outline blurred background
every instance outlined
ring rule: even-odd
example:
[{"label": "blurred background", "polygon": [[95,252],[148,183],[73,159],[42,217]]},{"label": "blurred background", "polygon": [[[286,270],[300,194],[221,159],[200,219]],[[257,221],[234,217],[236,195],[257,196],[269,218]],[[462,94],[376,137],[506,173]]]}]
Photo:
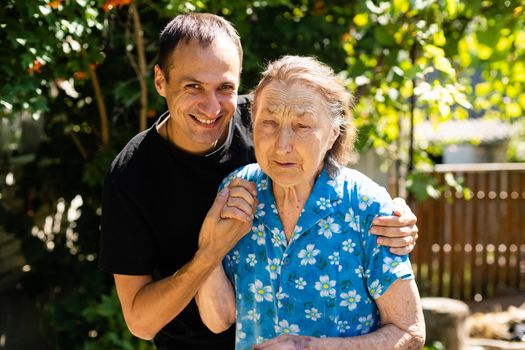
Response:
[{"label": "blurred background", "polygon": [[[166,107],[153,86],[153,67],[156,62],[158,34],[173,16],[187,12],[212,12],[233,22],[242,39],[245,54],[240,93],[247,93],[254,87],[265,62],[285,54],[314,55],[333,68],[356,97],[355,122],[359,129],[355,166],[385,186],[393,196],[405,196],[418,216],[421,235],[412,259],[422,296],[455,300],[468,305],[468,318],[476,311],[507,313],[498,330],[469,326],[459,338],[484,338],[516,344],[525,341],[525,310],[506,308],[525,301],[525,1],[513,0],[355,0],[262,0],[258,1],[100,0],[2,0],[0,8],[0,237],[0,349],[152,349],[151,343],[136,340],[125,328],[111,278],[97,269],[102,182],[111,160],[133,135],[153,124]],[[428,349],[454,349],[456,345],[440,337],[428,339]],[[480,341],[471,349],[490,349]],[[490,315],[488,324],[496,324],[497,317]],[[477,312],[474,324],[484,324]]]}]

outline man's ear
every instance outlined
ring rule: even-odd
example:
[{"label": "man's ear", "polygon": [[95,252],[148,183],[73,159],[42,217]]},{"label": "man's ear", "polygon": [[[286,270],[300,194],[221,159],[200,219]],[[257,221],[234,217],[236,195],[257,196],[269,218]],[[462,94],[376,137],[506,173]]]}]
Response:
[{"label": "man's ear", "polygon": [[166,79],[162,70],[158,65],[155,65],[154,70],[154,81],[155,87],[159,95],[165,98],[166,96],[166,83],[167,85]]}]

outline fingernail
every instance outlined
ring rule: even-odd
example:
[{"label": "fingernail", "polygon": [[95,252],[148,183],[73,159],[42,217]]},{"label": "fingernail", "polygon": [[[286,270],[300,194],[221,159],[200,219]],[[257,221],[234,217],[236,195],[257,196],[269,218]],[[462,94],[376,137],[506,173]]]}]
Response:
[{"label": "fingernail", "polygon": [[377,238],[377,243],[379,244],[381,244],[385,241],[381,238]]},{"label": "fingernail", "polygon": [[228,191],[228,189],[227,188],[223,188],[219,193],[219,196],[223,197],[227,195]]},{"label": "fingernail", "polygon": [[373,234],[377,234],[377,229],[374,227],[373,226],[370,230],[371,233]]}]

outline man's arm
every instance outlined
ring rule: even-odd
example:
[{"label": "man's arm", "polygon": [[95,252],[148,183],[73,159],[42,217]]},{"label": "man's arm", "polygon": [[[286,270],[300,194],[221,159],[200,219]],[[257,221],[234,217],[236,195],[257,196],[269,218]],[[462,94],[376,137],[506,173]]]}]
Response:
[{"label": "man's arm", "polygon": [[284,335],[255,346],[255,350],[297,350],[306,348],[314,350],[331,350],[350,349],[354,350],[413,349],[422,349],[425,341],[425,331],[424,320],[418,291],[414,280],[397,280],[390,287],[376,302],[379,308],[382,326],[377,331],[361,336],[346,338],[322,338],[288,335]]},{"label": "man's arm", "polygon": [[373,221],[373,226],[369,232],[378,236],[377,244],[390,247],[390,251],[394,254],[401,255],[407,255],[414,249],[418,236],[418,229],[416,225],[417,218],[403,199],[398,197],[394,199],[394,215],[377,217]]},{"label": "man's arm", "polygon": [[[220,192],[205,219],[199,234],[199,248],[191,261],[186,264],[173,275],[158,281],[154,281],[151,275],[132,276],[114,274],[115,282],[123,313],[128,328],[135,336],[145,339],[151,339],[186,307],[208,276],[221,262],[226,253],[230,250],[241,237],[249,231],[253,217],[253,211],[256,205],[254,184],[240,179],[234,179],[247,189],[242,193],[229,193],[228,188]],[[233,207],[226,205],[227,201],[241,202],[246,201],[244,205]]]}]

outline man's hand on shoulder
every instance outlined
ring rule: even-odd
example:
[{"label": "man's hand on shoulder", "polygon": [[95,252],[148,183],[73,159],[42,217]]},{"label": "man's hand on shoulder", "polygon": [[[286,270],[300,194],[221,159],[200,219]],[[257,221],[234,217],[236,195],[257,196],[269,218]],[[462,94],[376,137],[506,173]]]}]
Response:
[{"label": "man's hand on shoulder", "polygon": [[394,215],[388,216],[376,217],[373,222],[373,225],[370,232],[378,236],[377,241],[379,245],[388,246],[392,253],[400,255],[407,255],[414,249],[418,237],[417,218],[406,203],[404,199],[400,198],[394,198]]}]

